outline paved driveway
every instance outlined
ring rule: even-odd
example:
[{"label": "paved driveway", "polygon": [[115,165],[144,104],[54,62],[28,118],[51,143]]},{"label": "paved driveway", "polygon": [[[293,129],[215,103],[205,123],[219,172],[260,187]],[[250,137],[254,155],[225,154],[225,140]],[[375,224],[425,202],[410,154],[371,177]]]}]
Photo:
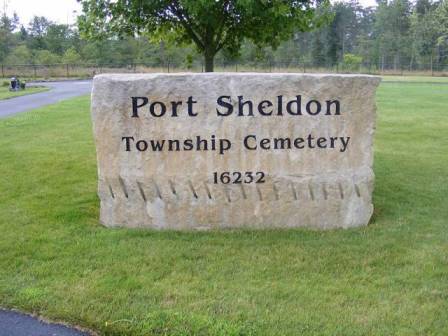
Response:
[{"label": "paved driveway", "polygon": [[43,82],[29,83],[30,86],[34,85],[51,87],[49,91],[40,93],[32,94],[14,98],[4,100],[0,100],[0,118],[2,118],[33,109],[58,102],[65,99],[83,95],[90,93],[92,88],[92,80],[82,80],[80,81]]},{"label": "paved driveway", "polygon": [[88,336],[88,333],[78,331],[63,325],[55,324],[49,324],[27,315],[12,311],[8,311],[0,309],[0,336]]}]

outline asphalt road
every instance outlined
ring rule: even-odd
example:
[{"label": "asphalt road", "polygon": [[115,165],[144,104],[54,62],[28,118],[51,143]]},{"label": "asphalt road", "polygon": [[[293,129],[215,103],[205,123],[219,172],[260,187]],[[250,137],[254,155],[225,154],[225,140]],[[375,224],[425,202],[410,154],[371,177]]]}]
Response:
[{"label": "asphalt road", "polygon": [[4,100],[0,100],[0,118],[6,117],[40,107],[58,102],[65,99],[87,94],[91,93],[92,85],[92,80],[81,80],[79,81],[44,82],[36,82],[28,84],[31,86],[45,86],[50,87],[50,90],[45,92],[27,95]]},{"label": "asphalt road", "polygon": [[13,311],[0,310],[0,336],[89,336],[88,333],[78,331],[63,325],[55,324],[50,324],[39,320],[33,317]]}]

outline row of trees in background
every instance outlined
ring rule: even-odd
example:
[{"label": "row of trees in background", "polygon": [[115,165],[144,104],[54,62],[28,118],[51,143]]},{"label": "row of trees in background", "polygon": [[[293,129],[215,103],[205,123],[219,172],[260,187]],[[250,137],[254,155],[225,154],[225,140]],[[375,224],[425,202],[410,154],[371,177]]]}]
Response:
[{"label": "row of trees in background", "polygon": [[[357,1],[339,2],[332,4],[329,9],[331,15],[327,24],[313,31],[293,33],[291,38],[279,44],[275,50],[271,47],[260,47],[246,38],[237,54],[221,50],[216,57],[216,63],[233,62],[250,65],[271,62],[277,65],[290,66],[303,62],[316,66],[354,65],[367,64],[383,70],[404,67],[414,68],[424,64],[448,65],[448,0],[437,1],[425,0],[410,1],[406,0],[379,0],[376,7],[363,8]],[[77,26],[53,23],[44,17],[34,17],[29,24],[22,23],[17,15],[9,16],[3,13],[0,20],[0,64],[14,65],[21,64],[81,64],[118,65],[141,63],[151,66],[159,66],[169,62],[177,66],[188,68],[203,61],[193,44],[175,45],[169,39],[163,40],[150,39],[144,36],[136,37],[110,37],[99,40],[89,40],[81,37]]]}]

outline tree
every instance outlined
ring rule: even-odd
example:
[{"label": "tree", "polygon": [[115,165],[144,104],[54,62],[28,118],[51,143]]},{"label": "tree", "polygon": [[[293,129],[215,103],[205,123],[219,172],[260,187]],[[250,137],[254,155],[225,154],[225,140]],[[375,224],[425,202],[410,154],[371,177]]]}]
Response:
[{"label": "tree", "polygon": [[49,20],[43,17],[34,16],[29,24],[28,33],[29,31],[28,47],[32,50],[45,49],[46,45],[45,44],[45,36],[47,32],[48,28],[51,24]]},{"label": "tree", "polygon": [[62,57],[62,62],[66,64],[76,64],[80,62],[81,61],[81,57],[74,47],[70,47],[72,48],[67,49]]},{"label": "tree", "polygon": [[418,16],[422,16],[429,12],[433,6],[433,5],[431,2],[431,0],[417,0],[415,4],[415,12]]},{"label": "tree", "polygon": [[353,51],[353,53],[359,55],[363,58],[363,62],[367,62],[371,66],[377,58],[375,54],[375,44],[374,40],[373,31],[375,16],[375,8],[370,7],[360,9],[359,21],[357,27],[357,35]]},{"label": "tree", "polygon": [[437,43],[439,47],[440,46],[448,44],[448,0],[442,0],[436,10],[436,17],[439,24],[439,35]]},{"label": "tree", "polygon": [[60,62],[60,59],[58,55],[54,54],[47,50],[38,50],[36,54],[36,63],[42,65],[49,65],[56,64]]},{"label": "tree", "polygon": [[45,35],[45,40],[46,48],[50,51],[55,54],[62,55],[70,46],[70,39],[71,31],[69,26],[64,24],[50,24],[47,28]]},{"label": "tree", "polygon": [[30,51],[24,44],[13,49],[6,59],[6,64],[14,65],[23,64],[30,64],[32,60],[32,55]]},{"label": "tree", "polygon": [[14,37],[13,32],[17,27],[19,19],[16,13],[13,14],[12,18],[8,17],[6,13],[2,13],[0,19],[0,62],[3,62],[6,58],[8,54],[13,46]]},{"label": "tree", "polygon": [[[434,52],[439,34],[439,27],[440,27],[435,11],[431,7],[431,3],[427,2],[417,2],[417,4],[422,3],[419,8],[417,5],[411,19],[411,30],[413,37],[413,50],[420,56],[424,58],[429,58],[432,65]],[[426,8],[422,6],[426,4]]]},{"label": "tree", "polygon": [[326,15],[316,15],[316,8],[321,7],[326,7],[330,4],[328,0],[215,0],[151,0],[147,1],[135,0],[79,0],[83,5],[83,14],[78,18],[79,27],[85,36],[99,38],[116,34],[126,34],[130,35],[147,34],[152,37],[161,37],[170,39],[176,43],[193,42],[204,57],[206,72],[213,71],[215,55],[223,49],[233,53],[237,53],[244,39],[249,39],[259,46],[264,45],[278,46],[281,41],[290,38],[295,31],[307,31],[322,25],[326,20]]},{"label": "tree", "polygon": [[333,65],[338,62],[344,60],[344,54],[353,52],[354,47],[352,46],[356,43],[357,37],[360,31],[359,26],[360,7],[357,1],[352,1],[342,3],[344,2],[335,3],[332,8],[332,12],[334,13],[334,17],[330,25],[323,29],[327,31],[325,44],[326,46],[327,62]]},{"label": "tree", "polygon": [[309,32],[297,34],[297,38],[300,48],[301,58],[315,66],[324,66],[335,65],[344,61],[344,55],[348,53],[362,57],[362,63],[368,64],[377,59],[376,39],[374,35],[374,27],[376,8],[372,7],[365,8],[361,6],[358,0],[349,0],[345,1],[334,1],[329,10],[331,14],[332,19],[329,24],[317,30]]},{"label": "tree", "polygon": [[360,66],[362,63],[362,58],[361,56],[353,55],[355,54],[346,53],[343,58],[343,62],[342,64],[343,70],[348,71],[346,70],[353,71],[358,70]]},{"label": "tree", "polygon": [[377,11],[374,31],[377,42],[379,53],[382,57],[382,67],[384,67],[384,56],[391,55],[393,58],[394,69],[397,69],[401,61],[403,54],[410,54],[409,48],[411,44],[409,35],[410,27],[411,3],[409,0],[393,0],[389,2],[385,1],[379,2]]}]

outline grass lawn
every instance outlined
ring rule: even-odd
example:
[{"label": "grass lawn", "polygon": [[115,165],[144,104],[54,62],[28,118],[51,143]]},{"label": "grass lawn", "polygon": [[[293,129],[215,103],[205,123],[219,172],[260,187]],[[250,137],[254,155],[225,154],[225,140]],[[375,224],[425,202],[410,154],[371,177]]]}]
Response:
[{"label": "grass lawn", "polygon": [[301,230],[250,232],[244,231],[177,233],[104,228],[98,224],[98,200],[96,194],[96,162],[89,113],[89,97],[82,97],[0,121],[0,305],[91,328],[106,335],[448,335],[448,85],[382,83],[377,94],[379,114],[375,145],[375,214],[371,224],[366,228],[320,232]]},{"label": "grass lawn", "polygon": [[401,76],[395,75],[397,76],[390,75],[388,76],[384,75],[386,76],[382,76],[382,81],[385,82],[399,82],[430,83],[444,83],[448,84],[448,77],[444,77],[424,76],[412,76],[404,75],[406,76]]},{"label": "grass lawn", "polygon": [[15,91],[13,92],[9,91],[8,87],[0,87],[0,100],[12,98],[25,95],[41,92],[47,91],[50,89],[46,87],[34,87],[28,86],[25,90]]}]

